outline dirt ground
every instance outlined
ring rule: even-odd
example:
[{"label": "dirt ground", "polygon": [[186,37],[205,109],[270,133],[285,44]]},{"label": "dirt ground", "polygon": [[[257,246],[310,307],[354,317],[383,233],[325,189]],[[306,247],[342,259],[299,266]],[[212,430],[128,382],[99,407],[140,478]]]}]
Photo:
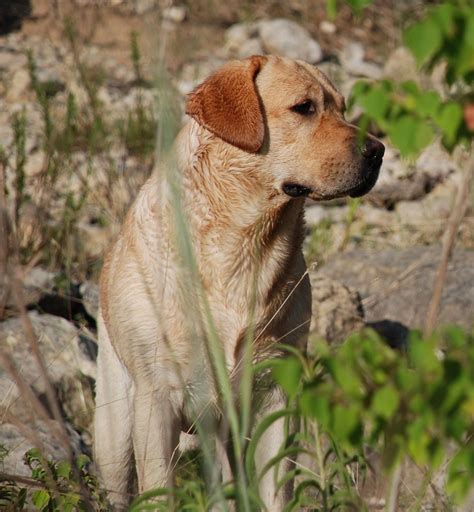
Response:
[{"label": "dirt ground", "polygon": [[[286,2],[267,0],[257,2],[239,1],[224,2],[220,0],[188,0],[182,4],[186,10],[186,17],[180,28],[167,43],[166,58],[167,67],[172,72],[178,71],[184,62],[197,58],[214,48],[218,48],[222,43],[225,30],[233,23],[265,18],[284,17],[293,19],[304,26],[320,43],[328,59],[348,40],[363,42],[367,60],[383,62],[384,58],[400,41],[400,29],[406,20],[405,12],[410,11],[410,19],[417,16],[429,2],[418,0],[376,0],[364,13],[364,18],[358,18],[346,5],[341,7],[335,19],[330,21],[334,26],[334,34],[322,29],[321,22],[328,20],[325,0],[293,0]],[[64,38],[64,17],[70,17],[75,21],[79,37],[83,43],[97,45],[106,56],[110,56],[125,64],[130,64],[130,33],[135,32],[140,35],[145,66],[151,70],[162,41],[160,30],[162,8],[165,8],[173,2],[160,1],[158,6],[143,14],[139,14],[133,9],[127,7],[127,1],[115,0],[31,0],[30,10],[24,7],[23,12],[31,13],[22,20],[22,32],[26,35],[38,35],[56,42]]]}]

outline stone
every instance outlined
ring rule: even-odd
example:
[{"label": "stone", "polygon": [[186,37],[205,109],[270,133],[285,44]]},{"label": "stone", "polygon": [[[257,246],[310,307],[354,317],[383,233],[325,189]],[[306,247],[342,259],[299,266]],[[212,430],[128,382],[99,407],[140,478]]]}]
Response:
[{"label": "stone", "polygon": [[[63,410],[68,410],[68,420],[79,429],[90,423],[92,419],[93,406],[91,389],[87,390],[79,383],[86,384],[82,377],[90,380],[89,385],[95,377],[96,367],[91,357],[82,350],[79,332],[75,326],[63,318],[47,314],[43,315],[34,311],[27,313],[38,341],[39,349],[47,369],[49,380],[61,398]],[[14,363],[18,377],[26,383],[44,404],[46,387],[39,365],[30,347],[30,342],[25,334],[21,318],[12,318],[0,323],[0,339],[5,352]],[[19,420],[30,424],[34,419],[34,411],[21,394],[11,375],[4,369],[0,367],[0,408],[1,414],[11,414]]]},{"label": "stone", "polygon": [[228,28],[225,33],[225,40],[227,49],[232,51],[236,51],[249,39],[256,36],[258,33],[257,28],[255,24],[245,23],[237,23]]},{"label": "stone", "polygon": [[[367,322],[391,321],[409,328],[423,328],[428,308],[432,295],[435,273],[441,251],[441,246],[416,246],[404,250],[390,249],[381,251],[361,250],[354,250],[335,257],[320,270],[321,274],[340,281],[346,285],[358,290],[361,296]],[[472,329],[474,317],[474,252],[456,248],[448,266],[447,277],[443,291],[437,325],[455,324],[467,329]]]},{"label": "stone", "polygon": [[310,276],[312,292],[312,317],[310,327],[310,333],[313,337],[325,340],[330,343],[341,343],[350,334],[363,328],[364,326],[364,312],[359,294],[353,289],[344,285],[340,282],[320,274],[320,272],[310,271]]},{"label": "stone", "polygon": [[156,0],[135,0],[135,3],[134,10],[137,15],[142,15],[147,13],[151,11],[155,8],[156,8],[157,4]]},{"label": "stone", "polygon": [[18,69],[13,75],[7,91],[6,98],[7,101],[12,103],[21,101],[27,93],[30,87],[31,83],[30,77],[28,71],[25,69]]},{"label": "stone", "polygon": [[171,6],[163,9],[163,18],[172,22],[176,24],[182,23],[185,19],[187,14],[185,6]]},{"label": "stone", "polygon": [[[39,302],[44,295],[52,292],[55,285],[56,274],[39,267],[34,267],[23,276],[21,284],[25,306],[31,306]],[[18,308],[9,284],[8,279],[4,280],[0,279],[0,306],[2,310],[0,310],[0,318],[18,313]]]},{"label": "stone", "polygon": [[[0,425],[0,446],[4,447],[8,453],[1,463],[2,471],[8,474],[27,477],[31,477],[31,470],[24,461],[24,456],[26,452],[35,447],[40,449],[43,456],[51,460],[58,461],[68,459],[68,452],[56,438],[53,431],[59,427],[56,421],[51,420],[50,422],[40,421],[35,422],[34,429],[30,428],[22,428],[23,434],[18,426],[5,422]],[[75,453],[80,453],[80,437],[70,429],[68,431],[71,447]]]},{"label": "stone", "polygon": [[399,47],[391,52],[385,63],[383,70],[383,77],[398,82],[406,81],[410,80],[420,84],[420,73],[413,54],[405,47]]},{"label": "stone", "polygon": [[242,44],[238,50],[237,54],[238,58],[244,58],[249,57],[253,55],[259,55],[264,53],[260,40],[257,38],[252,38],[247,40]]},{"label": "stone", "polygon": [[27,176],[33,178],[37,177],[43,169],[45,164],[46,159],[46,155],[43,150],[39,150],[29,154],[27,159],[25,165],[24,171]]},{"label": "stone", "polygon": [[349,42],[344,46],[342,51],[339,56],[342,65],[351,75],[370,78],[376,80],[380,79],[383,73],[381,68],[377,65],[364,60],[364,56],[365,52],[363,46],[357,42]]},{"label": "stone", "polygon": [[319,26],[321,32],[327,34],[331,35],[335,33],[337,29],[335,24],[327,20],[322,20]]},{"label": "stone", "polygon": [[97,319],[99,307],[99,288],[97,284],[87,281],[80,285],[79,289],[82,299],[84,307],[86,311],[92,318]]},{"label": "stone", "polygon": [[318,42],[313,39],[307,30],[297,23],[286,19],[281,18],[277,19],[260,21],[258,25],[259,34],[263,47],[266,52],[280,55],[293,59],[300,59],[315,64],[322,60],[323,55],[322,50]]}]

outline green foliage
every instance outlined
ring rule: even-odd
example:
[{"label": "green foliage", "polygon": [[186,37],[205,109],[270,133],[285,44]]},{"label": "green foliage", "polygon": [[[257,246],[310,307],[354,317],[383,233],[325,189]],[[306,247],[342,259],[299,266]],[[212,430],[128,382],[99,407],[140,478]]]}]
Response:
[{"label": "green foliage", "polygon": [[[386,80],[372,84],[368,82],[359,82],[354,86],[350,103],[359,105],[365,111],[360,124],[366,130],[370,122],[375,122],[404,156],[415,156],[439,134],[445,147],[451,151],[457,144],[470,141],[471,137],[463,123],[463,115],[460,97],[445,98],[434,91],[425,91],[412,82],[404,82],[398,85]],[[404,40],[420,65],[429,69],[440,63],[444,63],[446,67],[446,80],[448,85],[454,85],[466,95],[471,91],[474,77],[474,3],[453,0],[430,8],[425,17],[418,22],[413,24],[405,31]]]},{"label": "green foliage", "polygon": [[470,2],[460,0],[456,1],[446,2],[439,5],[432,7],[424,18],[407,29],[404,35],[405,44],[412,52],[420,65],[426,65],[430,67],[441,61],[445,61],[447,66],[446,77],[449,85],[460,79],[470,84],[474,79],[474,5]]},{"label": "green foliage", "polygon": [[2,482],[0,489],[0,507],[4,510],[18,511],[23,510],[31,510],[55,512],[87,511],[91,510],[102,511],[108,510],[104,492],[100,489],[96,478],[88,469],[90,461],[86,455],[79,455],[72,464],[68,461],[55,462],[45,459],[38,449],[34,448],[25,453],[25,464],[31,469],[31,483],[26,487],[22,487],[12,482]]},{"label": "green foliage", "polygon": [[308,420],[316,422],[320,433],[348,459],[353,455],[363,459],[365,446],[380,450],[386,470],[390,471],[406,457],[410,457],[419,465],[427,465],[431,471],[437,469],[452,449],[456,454],[449,462],[446,490],[456,503],[465,497],[474,479],[474,337],[457,328],[450,328],[441,335],[425,339],[415,332],[411,333],[407,354],[396,352],[387,346],[371,331],[351,337],[339,348],[334,349],[321,342],[315,344],[315,357],[303,365],[299,359],[291,358],[288,364],[290,370],[285,378],[284,361],[278,364],[277,381],[294,396],[298,385],[295,381],[295,375],[303,375],[296,402],[301,415]]},{"label": "green foliage", "polygon": [[312,227],[309,235],[306,240],[305,255],[306,261],[310,263],[313,262],[322,263],[327,255],[332,242],[332,222],[328,219],[324,219],[316,225]]},{"label": "green foliage", "polygon": [[152,154],[155,148],[156,143],[157,125],[153,112],[144,107],[142,99],[138,96],[134,110],[129,112],[126,120],[119,121],[118,126],[121,139],[130,154],[138,156],[146,156]]},{"label": "green foliage", "polygon": [[[372,3],[372,0],[346,0],[345,3],[349,5],[356,13],[360,13],[363,9]],[[338,5],[339,4],[338,0],[326,0],[326,9],[329,17],[333,18],[337,15]]]},{"label": "green foliage", "polygon": [[436,91],[424,91],[411,81],[404,82],[397,86],[392,82],[385,80],[374,84],[360,81],[353,88],[350,103],[351,107],[355,102],[365,111],[361,124],[366,126],[370,120],[376,122],[380,129],[388,135],[392,143],[398,147],[403,156],[415,156],[433,140],[436,134],[441,134],[445,147],[452,150],[457,143],[468,136],[462,123],[462,109],[459,103],[455,101],[444,101]]}]

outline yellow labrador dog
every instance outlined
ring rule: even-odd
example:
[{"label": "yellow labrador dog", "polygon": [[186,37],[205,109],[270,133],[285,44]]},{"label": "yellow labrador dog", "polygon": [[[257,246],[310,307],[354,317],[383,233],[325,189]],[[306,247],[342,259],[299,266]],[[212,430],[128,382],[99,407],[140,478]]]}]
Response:
[{"label": "yellow labrador dog", "polygon": [[[186,111],[190,118],[177,137],[171,156],[164,160],[142,188],[105,263],[101,279],[97,397],[95,421],[95,458],[111,500],[118,509],[126,504],[130,474],[135,464],[140,492],[161,485],[172,485],[172,472],[181,430],[194,422],[217,394],[208,348],[209,324],[201,315],[204,302],[209,310],[235,389],[239,389],[239,364],[246,335],[254,324],[253,358],[272,354],[272,346],[278,341],[304,348],[311,311],[310,286],[302,253],[303,211],[306,196],[317,201],[347,196],[363,196],[376,183],[385,147],[371,135],[358,144],[358,129],[344,121],[344,100],[324,74],[308,63],[271,56],[254,56],[244,60],[229,62],[206,80],[187,98]],[[275,422],[260,441],[256,462],[260,469],[277,453],[284,440],[283,422]],[[262,480],[259,493],[268,511],[281,511],[288,498],[288,489],[277,492],[273,474],[270,470]],[[200,288],[195,290],[176,226],[182,221],[188,229],[187,243],[194,254],[194,274],[199,276]],[[283,396],[275,389],[264,399],[265,412],[284,407]],[[169,171],[171,166],[180,183],[180,214],[175,205],[177,198]],[[217,449],[221,467],[226,468],[225,434],[217,437],[222,449]]]}]

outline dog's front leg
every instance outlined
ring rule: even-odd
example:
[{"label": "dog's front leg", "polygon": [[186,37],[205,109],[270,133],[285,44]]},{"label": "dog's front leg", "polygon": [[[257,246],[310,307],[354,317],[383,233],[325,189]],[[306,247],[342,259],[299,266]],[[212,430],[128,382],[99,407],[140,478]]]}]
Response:
[{"label": "dog's front leg", "polygon": [[158,390],[151,385],[142,383],[137,385],[134,406],[133,442],[138,481],[139,493],[158,487],[166,486],[171,487],[173,483],[173,472],[178,452],[177,448],[179,443],[180,423],[170,401],[170,393],[166,393],[163,389]]},{"label": "dog's front leg", "polygon": [[[255,464],[258,477],[261,477],[259,488],[259,494],[268,512],[278,512],[283,510],[286,504],[290,501],[293,488],[293,481],[289,482],[277,491],[277,483],[286,473],[292,469],[293,462],[287,458],[283,459],[275,466],[269,470],[262,476],[262,470],[269,461],[278,454],[279,450],[283,448],[286,440],[285,418],[280,418],[269,427],[262,436],[258,444],[255,456]],[[273,387],[265,397],[262,409],[258,411],[256,425],[263,418],[286,407],[286,399],[282,391],[277,387]]]}]

